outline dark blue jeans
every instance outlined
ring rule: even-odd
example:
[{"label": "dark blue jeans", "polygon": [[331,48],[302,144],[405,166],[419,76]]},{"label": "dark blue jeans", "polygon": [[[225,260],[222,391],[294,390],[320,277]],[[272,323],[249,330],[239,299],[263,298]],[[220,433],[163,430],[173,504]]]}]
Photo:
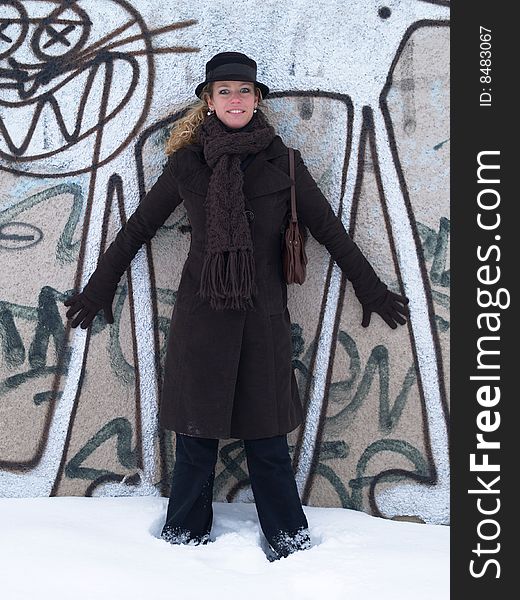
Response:
[{"label": "dark blue jeans", "polygon": [[[310,547],[308,523],[301,504],[292,468],[286,435],[243,441],[245,450],[251,485],[261,528],[268,542],[278,557],[287,556],[294,551]],[[213,487],[219,440],[193,437],[176,433],[176,457],[166,518],[161,537],[172,543],[187,543],[204,544],[208,542],[213,519],[212,501],[213,497]]]}]

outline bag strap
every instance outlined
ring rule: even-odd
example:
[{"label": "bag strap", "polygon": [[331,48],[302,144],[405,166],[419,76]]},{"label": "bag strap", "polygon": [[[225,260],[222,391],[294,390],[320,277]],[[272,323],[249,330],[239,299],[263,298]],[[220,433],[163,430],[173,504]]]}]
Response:
[{"label": "bag strap", "polygon": [[293,223],[297,222],[296,198],[295,187],[295,178],[294,169],[295,171],[294,162],[294,149],[290,147],[289,150],[289,165],[291,184],[291,220]]}]

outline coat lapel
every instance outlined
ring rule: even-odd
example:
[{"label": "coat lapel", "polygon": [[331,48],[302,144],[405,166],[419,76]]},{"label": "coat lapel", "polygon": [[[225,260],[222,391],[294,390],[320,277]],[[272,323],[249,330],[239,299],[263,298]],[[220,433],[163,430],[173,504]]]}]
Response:
[{"label": "coat lapel", "polygon": [[275,193],[291,186],[291,180],[288,174],[277,167],[270,161],[281,154],[284,154],[283,149],[277,148],[273,149],[273,143],[266,149],[258,153],[255,158],[244,172],[244,184],[243,186],[244,194],[248,199]]}]

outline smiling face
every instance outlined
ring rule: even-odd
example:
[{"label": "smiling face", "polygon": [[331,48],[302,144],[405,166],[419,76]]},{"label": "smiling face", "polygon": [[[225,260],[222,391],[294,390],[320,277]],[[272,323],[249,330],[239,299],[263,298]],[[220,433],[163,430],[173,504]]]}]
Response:
[{"label": "smiling face", "polygon": [[218,81],[213,83],[213,88],[211,98],[208,98],[208,106],[225,125],[232,128],[239,128],[244,126],[249,122],[253,115],[253,111],[257,107],[259,100],[259,90],[255,90],[255,85],[251,82],[229,81]]}]

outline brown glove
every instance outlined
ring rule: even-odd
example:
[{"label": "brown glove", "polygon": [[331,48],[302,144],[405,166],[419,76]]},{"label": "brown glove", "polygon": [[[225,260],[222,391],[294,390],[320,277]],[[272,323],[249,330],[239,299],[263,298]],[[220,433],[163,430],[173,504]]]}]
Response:
[{"label": "brown glove", "polygon": [[114,319],[112,309],[112,301],[101,304],[88,299],[85,294],[82,292],[73,295],[64,301],[64,305],[70,307],[66,314],[67,319],[74,318],[70,326],[75,329],[79,324],[82,329],[87,329],[90,325],[98,312],[103,309],[105,320],[110,324],[114,324]]},{"label": "brown glove", "polygon": [[370,323],[371,313],[375,312],[380,315],[387,324],[393,329],[397,328],[397,323],[404,325],[406,322],[402,315],[409,316],[409,310],[408,306],[409,300],[406,296],[402,296],[391,291],[388,289],[382,300],[376,304],[376,303],[362,305],[363,311],[362,326],[366,328]]}]

